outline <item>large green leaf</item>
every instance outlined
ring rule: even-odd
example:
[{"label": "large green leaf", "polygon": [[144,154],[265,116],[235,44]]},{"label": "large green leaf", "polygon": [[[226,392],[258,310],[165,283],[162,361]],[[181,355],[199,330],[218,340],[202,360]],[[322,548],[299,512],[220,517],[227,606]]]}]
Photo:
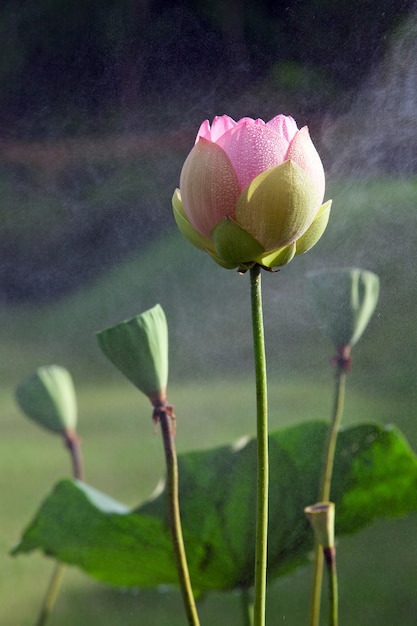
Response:
[{"label": "large green leaf", "polygon": [[[75,481],[62,480],[45,501],[13,554],[39,549],[65,562],[77,565],[96,578],[116,585],[148,587],[160,584],[177,584],[166,516],[165,492],[132,511],[89,486]],[[252,439],[242,441],[234,446],[184,454],[179,457],[180,496],[184,534],[192,581],[197,590],[223,590],[252,585],[254,555],[256,468],[256,442]],[[356,532],[379,516],[394,517],[417,510],[417,459],[398,429],[375,424],[365,424],[342,430],[339,437],[334,474],[332,499],[336,504],[337,534]],[[305,562],[312,545],[312,534],[303,511],[305,506],[316,502],[323,445],[327,427],[325,423],[308,422],[270,434],[270,458],[271,474],[270,499],[269,576],[277,576]]]}]

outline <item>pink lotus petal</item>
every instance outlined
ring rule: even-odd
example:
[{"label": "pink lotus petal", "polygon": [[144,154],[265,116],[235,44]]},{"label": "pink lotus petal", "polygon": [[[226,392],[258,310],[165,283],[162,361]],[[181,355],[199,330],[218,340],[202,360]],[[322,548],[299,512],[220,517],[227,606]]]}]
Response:
[{"label": "pink lotus petal", "polygon": [[213,120],[211,127],[209,121],[205,120],[201,125],[196,138],[196,142],[201,138],[207,139],[213,142],[217,142],[220,137],[237,124],[231,117],[226,115],[222,116],[216,116]]},{"label": "pink lotus petal", "polygon": [[180,179],[180,186],[183,208],[191,224],[200,233],[209,239],[212,228],[224,218],[228,216],[233,217],[240,192],[238,181],[231,163],[224,151],[215,143],[201,137],[188,156],[182,168]]},{"label": "pink lotus petal", "polygon": [[243,117],[245,118],[241,118],[237,123],[238,125],[243,124],[248,122],[251,123],[258,125],[265,125],[265,121],[260,118],[255,119],[248,117]]},{"label": "pink lotus petal", "polygon": [[275,117],[271,120],[267,122],[267,126],[272,129],[278,134],[283,137],[289,142],[291,142],[298,130],[297,124],[294,119],[290,116],[286,116],[281,114]]},{"label": "pink lotus petal", "polygon": [[287,158],[293,161],[307,172],[314,182],[317,189],[319,198],[318,207],[322,204],[325,190],[325,178],[323,166],[318,153],[311,140],[307,126],[303,127],[295,136],[289,148]]},{"label": "pink lotus petal", "polygon": [[200,138],[205,138],[203,139],[211,140],[211,132],[210,123],[208,119],[206,119],[200,126],[199,130],[196,137],[195,143],[197,143]]},{"label": "pink lotus petal", "polygon": [[289,145],[288,141],[283,137],[279,135],[271,128],[260,120],[255,121],[245,117],[237,125],[220,137],[217,143],[225,152],[229,158],[236,173],[239,184],[242,190],[257,176],[264,171],[282,163],[286,159]]}]

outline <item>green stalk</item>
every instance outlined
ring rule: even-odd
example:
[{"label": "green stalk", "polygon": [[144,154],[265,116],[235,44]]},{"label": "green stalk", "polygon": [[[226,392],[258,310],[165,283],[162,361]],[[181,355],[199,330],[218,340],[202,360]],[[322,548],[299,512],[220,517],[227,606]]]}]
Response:
[{"label": "green stalk", "polygon": [[65,569],[65,565],[57,560],[55,565],[45,597],[35,626],[44,626],[52,611],[58,594]]},{"label": "green stalk", "polygon": [[330,500],[331,485],[336,445],[344,407],[345,392],[346,372],[338,366],[336,374],[335,394],[332,417],[331,423],[328,431],[325,450],[325,455],[323,465],[319,500],[323,502]]},{"label": "green stalk", "polygon": [[[331,422],[328,430],[325,448],[321,480],[318,500],[321,502],[326,502],[330,500],[331,485],[337,439],[344,408],[346,374],[350,367],[349,350],[349,346],[342,346],[338,351],[338,355],[335,360],[336,366],[335,391]],[[310,616],[310,626],[319,626],[320,616],[320,609],[324,559],[323,555],[323,551],[320,545],[316,542],[315,553],[315,564]],[[336,610],[337,608],[337,599],[330,597],[331,601],[336,601]]]},{"label": "green stalk", "polygon": [[178,490],[178,468],[173,425],[172,423],[174,418],[172,407],[164,403],[160,404],[154,404],[154,420],[160,422],[165,454],[167,474],[167,483],[166,487],[167,491],[168,513],[169,523],[180,587],[188,622],[190,626],[199,626],[200,624],[191,584],[188,568],[182,532],[180,513]]},{"label": "green stalk", "polygon": [[[65,564],[61,562],[57,561],[54,568],[41,608],[40,612],[37,619],[36,626],[45,626],[49,617],[52,612],[58,595],[65,569]],[[63,435],[65,445],[69,451],[71,456],[74,478],[78,480],[84,480],[84,473],[81,446],[81,440],[74,431],[64,430]]]},{"label": "green stalk", "polygon": [[268,504],[268,483],[269,477],[267,387],[265,347],[262,306],[261,279],[261,269],[260,265],[255,265],[250,269],[251,287],[251,300],[256,386],[257,430],[257,508],[256,531],[255,572],[254,601],[254,615],[253,626],[265,626],[266,586],[267,560]]},{"label": "green stalk", "polygon": [[241,600],[243,619],[243,626],[253,626],[253,600],[252,595],[250,590],[245,588],[246,589],[242,589],[240,594]]},{"label": "green stalk", "polygon": [[329,626],[338,626],[338,584],[336,564],[336,551],[335,547],[323,549],[324,557],[328,573],[329,589]]}]

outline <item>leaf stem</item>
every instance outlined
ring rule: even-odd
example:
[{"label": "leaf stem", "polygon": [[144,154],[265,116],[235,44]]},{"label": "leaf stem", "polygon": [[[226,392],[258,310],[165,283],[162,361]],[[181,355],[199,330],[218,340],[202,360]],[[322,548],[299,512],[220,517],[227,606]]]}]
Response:
[{"label": "leaf stem", "polygon": [[36,624],[36,626],[44,626],[52,611],[58,594],[65,569],[65,565],[57,560],[50,581]]},{"label": "leaf stem", "polygon": [[[65,569],[65,564],[61,562],[57,561],[53,570],[45,596],[43,600],[40,612],[37,619],[36,626],[44,626],[53,610],[59,592]],[[84,471],[81,447],[81,440],[74,430],[64,430],[62,434],[65,445],[70,453],[72,464],[74,478],[81,481],[84,481]]]},{"label": "leaf stem", "polygon": [[64,441],[65,445],[69,451],[71,456],[73,471],[73,475],[76,480],[85,481],[84,467],[81,446],[81,440],[75,431],[69,430],[65,430],[63,433]]},{"label": "leaf stem", "polygon": [[[322,502],[329,501],[330,497],[334,460],[338,434],[342,418],[344,407],[346,379],[346,374],[349,370],[350,366],[350,345],[338,347],[338,355],[332,360],[336,366],[335,389],[331,421],[328,429],[325,447],[318,500]],[[310,619],[310,626],[319,626],[324,555],[321,546],[316,542],[315,553],[315,564],[311,602]]]},{"label": "leaf stem", "polygon": [[191,584],[188,568],[182,532],[179,503],[178,488],[178,468],[174,434],[173,421],[175,418],[172,407],[164,402],[160,403],[154,403],[154,420],[160,422],[164,448],[167,473],[167,493],[169,525],[172,539],[177,570],[182,597],[189,625],[196,626],[200,624]]},{"label": "leaf stem", "polygon": [[330,547],[323,550],[324,558],[328,572],[329,590],[329,626],[338,626],[338,585],[336,563],[336,547]]},{"label": "leaf stem", "polygon": [[266,585],[267,559],[268,505],[268,482],[269,478],[267,385],[265,348],[262,303],[261,280],[261,269],[260,265],[255,265],[250,269],[251,287],[251,303],[256,385],[257,431],[257,509],[256,532],[255,571],[254,602],[254,626],[265,626]]},{"label": "leaf stem", "polygon": [[243,618],[243,626],[253,626],[253,600],[251,590],[246,588],[242,588],[240,593],[242,610]]}]

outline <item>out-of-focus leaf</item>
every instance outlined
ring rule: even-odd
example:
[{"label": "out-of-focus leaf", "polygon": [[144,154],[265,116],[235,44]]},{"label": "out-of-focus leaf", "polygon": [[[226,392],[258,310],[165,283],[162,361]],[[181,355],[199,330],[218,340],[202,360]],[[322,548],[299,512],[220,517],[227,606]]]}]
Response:
[{"label": "out-of-focus leaf", "polygon": [[[163,584],[177,584],[167,521],[165,492],[134,510],[130,510],[86,485],[65,479],[59,483],[43,504],[13,554],[39,549],[63,561],[77,565],[95,578],[117,585],[147,587]],[[179,457],[180,495],[184,535],[192,582],[197,591],[225,590],[252,585],[255,535],[256,445],[255,440],[247,440],[233,446],[183,454]],[[365,424],[342,430],[339,437],[331,498],[336,504],[336,534],[356,532],[379,516],[394,517],[417,510],[417,459],[399,430],[375,424]],[[280,575],[306,562],[313,540],[312,531],[304,514],[304,507],[316,501],[323,446],[327,427],[325,423],[308,422],[270,434],[270,474],[269,577]]]},{"label": "out-of-focus leaf", "polygon": [[355,345],[364,332],[375,310],[379,295],[379,277],[372,272],[357,268],[334,268],[315,271],[308,273],[308,285],[313,305],[317,314],[319,323],[324,333],[333,341],[336,346],[351,346]]},{"label": "out-of-focus leaf", "polygon": [[71,375],[65,368],[57,365],[39,367],[36,372],[21,382],[16,390],[16,399],[19,405],[26,415],[41,426],[54,432],[62,434],[66,430],[74,430],[77,422],[77,405],[75,391]]}]

